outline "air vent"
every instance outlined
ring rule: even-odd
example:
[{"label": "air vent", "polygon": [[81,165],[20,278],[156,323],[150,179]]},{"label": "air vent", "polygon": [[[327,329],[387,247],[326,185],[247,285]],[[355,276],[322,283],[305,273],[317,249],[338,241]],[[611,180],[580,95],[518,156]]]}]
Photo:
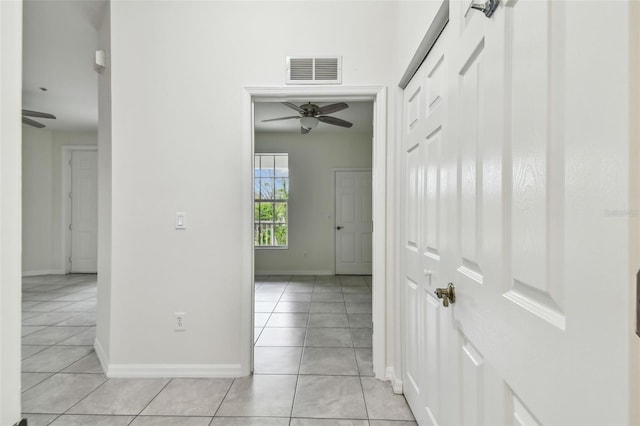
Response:
[{"label": "air vent", "polygon": [[342,58],[338,56],[319,56],[317,57],[287,57],[287,84],[341,84],[342,76],[342,65],[341,67]]}]

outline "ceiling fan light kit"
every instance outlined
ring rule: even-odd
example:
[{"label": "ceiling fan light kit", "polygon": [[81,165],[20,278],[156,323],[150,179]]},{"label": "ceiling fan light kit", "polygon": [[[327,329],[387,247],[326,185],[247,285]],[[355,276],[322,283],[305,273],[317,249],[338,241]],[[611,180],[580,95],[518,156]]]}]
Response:
[{"label": "ceiling fan light kit", "polygon": [[300,119],[300,123],[302,127],[307,129],[310,130],[314,128],[318,125],[319,121],[317,118],[313,117],[301,117]]},{"label": "ceiling fan light kit", "polygon": [[348,128],[352,127],[353,124],[345,120],[336,117],[325,115],[347,109],[349,104],[342,102],[326,105],[321,107],[310,102],[299,106],[289,102],[283,102],[282,104],[298,112],[300,116],[291,116],[262,120],[262,122],[267,122],[291,119],[296,119],[300,120],[301,130],[301,134],[307,134],[321,122],[332,125]]}]

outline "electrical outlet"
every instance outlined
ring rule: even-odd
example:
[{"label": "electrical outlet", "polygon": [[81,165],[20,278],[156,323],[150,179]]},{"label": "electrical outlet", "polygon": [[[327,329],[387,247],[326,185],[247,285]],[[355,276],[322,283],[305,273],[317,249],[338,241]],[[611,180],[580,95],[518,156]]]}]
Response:
[{"label": "electrical outlet", "polygon": [[185,320],[186,314],[183,312],[175,312],[174,315],[174,331],[186,331],[186,327]]}]

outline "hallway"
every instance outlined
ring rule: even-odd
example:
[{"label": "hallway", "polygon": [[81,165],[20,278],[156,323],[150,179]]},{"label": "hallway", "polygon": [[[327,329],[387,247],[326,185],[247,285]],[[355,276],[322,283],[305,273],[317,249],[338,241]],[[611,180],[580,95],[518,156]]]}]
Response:
[{"label": "hallway", "polygon": [[22,408],[30,426],[51,425],[149,426],[266,425],[408,426],[416,424],[403,396],[394,395],[389,384],[373,378],[371,359],[371,277],[350,276],[332,277],[256,277],[255,354],[255,376],[235,379],[107,379],[103,374],[94,351],[96,275],[67,275],[23,277]]}]

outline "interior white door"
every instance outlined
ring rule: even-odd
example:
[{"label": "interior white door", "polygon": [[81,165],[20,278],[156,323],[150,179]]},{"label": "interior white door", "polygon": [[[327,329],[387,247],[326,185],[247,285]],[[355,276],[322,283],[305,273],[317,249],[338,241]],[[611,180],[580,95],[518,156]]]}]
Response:
[{"label": "interior white door", "polygon": [[404,393],[419,424],[439,424],[448,414],[458,414],[454,397],[442,398],[449,385],[456,382],[456,368],[448,366],[452,357],[449,339],[452,335],[452,311],[444,309],[434,292],[436,288],[446,287],[446,276],[443,272],[442,255],[446,244],[450,244],[453,236],[448,229],[447,211],[445,201],[447,179],[446,172],[446,153],[451,144],[448,117],[449,96],[447,92],[448,54],[448,31],[446,27],[404,92],[403,123],[404,181],[403,196],[405,208],[403,262],[404,273],[402,286],[403,310],[403,373]]},{"label": "interior white door", "polygon": [[[627,195],[599,183],[598,179],[624,184],[624,174],[612,180],[613,164],[624,159],[625,153],[584,133],[583,148],[566,137],[581,127],[569,118],[588,111],[567,87],[572,78],[565,58],[580,55],[572,31],[589,34],[588,27],[600,23],[597,6],[552,1],[520,0],[502,2],[490,18],[470,8],[471,0],[450,2],[450,18],[445,35],[446,49],[436,46],[404,92],[404,192],[406,214],[403,255],[403,373],[405,394],[419,424],[629,424],[630,399],[628,345],[630,321],[620,304],[609,303],[603,283],[593,277],[600,274],[598,266],[607,265],[625,269],[626,247],[611,240],[606,248],[588,236],[598,234],[601,238],[620,229],[605,220],[599,198],[623,204]],[[456,302],[445,308],[432,294],[434,287],[444,288],[450,281],[456,286]],[[581,124],[602,135],[616,118],[615,109],[601,112],[603,120]],[[623,8],[616,6],[616,12],[607,11],[608,25],[624,17]],[[437,67],[447,70],[440,84]],[[598,158],[603,156],[616,161],[604,165]],[[586,173],[584,164],[598,165]],[[440,117],[439,105],[449,112]],[[624,281],[615,287],[624,291]],[[624,277],[610,268],[608,273]]]},{"label": "interior white door", "polygon": [[98,219],[98,165],[97,150],[73,150],[71,156],[71,268],[71,272],[80,273],[97,273],[97,241]]},{"label": "interior white door", "polygon": [[335,219],[336,223],[335,240],[336,274],[371,275],[372,271],[372,233],[373,229],[372,216],[372,176],[371,171],[335,171]]}]

